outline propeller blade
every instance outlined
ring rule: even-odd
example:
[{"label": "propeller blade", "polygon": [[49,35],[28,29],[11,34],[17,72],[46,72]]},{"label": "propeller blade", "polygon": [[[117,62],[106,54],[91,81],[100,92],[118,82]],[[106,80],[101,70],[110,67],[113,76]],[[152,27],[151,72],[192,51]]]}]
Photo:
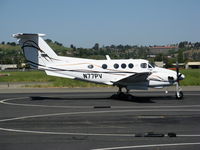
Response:
[{"label": "propeller blade", "polygon": [[179,75],[179,70],[178,59],[176,62],[176,67],[177,77],[177,81],[178,85],[180,85],[179,80],[179,79],[181,75],[180,73]]},{"label": "propeller blade", "polygon": [[179,68],[178,61],[176,61],[176,67],[177,77],[179,74]]},{"label": "propeller blade", "polygon": [[180,78],[182,75],[180,72],[178,76],[178,77],[180,81]]}]

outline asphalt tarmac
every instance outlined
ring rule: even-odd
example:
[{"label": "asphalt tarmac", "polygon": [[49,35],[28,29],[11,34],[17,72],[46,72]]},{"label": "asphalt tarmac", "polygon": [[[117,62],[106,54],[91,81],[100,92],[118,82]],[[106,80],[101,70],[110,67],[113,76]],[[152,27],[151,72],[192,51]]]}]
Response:
[{"label": "asphalt tarmac", "polygon": [[[67,92],[49,92],[45,91],[33,92],[0,93],[0,150],[39,150],[43,149],[52,150],[83,150],[100,149],[102,150],[117,149],[162,150],[200,150],[200,91],[184,91],[184,100],[176,100],[173,92],[171,91],[167,94],[162,91],[157,92],[155,91],[131,93],[135,95],[132,100],[124,99],[111,99],[112,92],[108,90],[100,91],[82,91],[77,89]],[[168,132],[171,135],[177,137],[169,137]]]}]

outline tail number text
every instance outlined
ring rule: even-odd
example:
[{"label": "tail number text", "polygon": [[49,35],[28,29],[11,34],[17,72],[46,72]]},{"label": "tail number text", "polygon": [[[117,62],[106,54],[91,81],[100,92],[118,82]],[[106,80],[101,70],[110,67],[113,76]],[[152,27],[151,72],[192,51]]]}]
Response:
[{"label": "tail number text", "polygon": [[90,73],[86,73],[88,74],[83,74],[83,78],[86,79],[98,79],[102,78],[102,74]]}]

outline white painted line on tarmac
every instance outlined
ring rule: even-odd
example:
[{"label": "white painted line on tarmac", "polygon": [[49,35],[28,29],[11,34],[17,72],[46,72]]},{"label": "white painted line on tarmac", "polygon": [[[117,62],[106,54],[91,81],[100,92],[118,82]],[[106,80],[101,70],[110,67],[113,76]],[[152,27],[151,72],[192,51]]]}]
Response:
[{"label": "white painted line on tarmac", "polygon": [[153,108],[151,109],[156,108],[188,108],[193,107],[191,108],[196,107],[200,107],[200,105],[180,105],[176,106],[172,105],[174,106],[167,105],[165,106],[112,106],[112,108],[137,108],[135,109],[140,108],[138,109],[147,108]]},{"label": "white painted line on tarmac", "polygon": [[[112,133],[108,134],[94,133],[79,133],[61,132],[54,132],[42,131],[24,130],[4,128],[0,128],[0,130],[4,131],[15,132],[27,133],[44,134],[49,134],[66,135],[84,135],[91,136],[108,136],[129,137],[133,137],[136,135],[134,134],[116,134]],[[18,120],[34,118],[47,117],[55,116],[66,115],[72,115],[89,114],[93,114],[110,113],[115,113],[130,112],[134,112],[138,110],[113,110],[111,111],[98,111],[80,112],[73,112],[61,113],[47,114],[39,115],[25,116],[13,118],[5,119],[0,120],[0,122],[4,122]],[[200,135],[192,135],[195,137]],[[181,112],[184,110],[180,110]],[[143,109],[142,111],[144,111]],[[147,111],[149,111],[148,109]],[[170,109],[169,111],[171,111]],[[184,136],[183,134],[182,136]],[[191,134],[190,136],[192,136]]]},{"label": "white painted line on tarmac", "polygon": [[195,96],[199,96],[200,94],[185,94],[183,95]]},{"label": "white painted line on tarmac", "polygon": [[[4,99],[0,101],[0,103],[8,105],[20,106],[29,107],[37,107],[58,108],[73,108],[71,109],[80,108],[86,108],[84,109],[90,108],[94,108],[94,106],[59,106],[43,105],[27,104],[22,104],[7,102],[10,101],[20,99],[26,99],[30,97],[20,97],[18,98],[14,98]],[[200,105],[183,105],[179,106],[181,105],[176,106],[172,105],[174,106],[166,105],[168,106],[111,106],[111,108],[118,109],[123,109],[127,108],[126,109],[130,108],[130,109],[132,108],[139,109],[152,108],[150,109],[159,108],[187,108],[192,107],[196,108],[200,107]]]},{"label": "white painted line on tarmac", "polygon": [[4,103],[3,104],[7,101],[12,100],[23,99],[30,98],[28,97],[16,97],[14,98],[10,98],[1,100],[0,103]]},{"label": "white painted line on tarmac", "polygon": [[196,111],[194,112],[200,111],[200,109],[139,109],[135,110],[116,110],[100,111],[94,111],[78,112],[72,112],[62,113],[46,114],[39,115],[25,116],[13,118],[3,119],[0,120],[0,122],[4,122],[8,121],[19,120],[33,118],[50,117],[55,116],[68,115],[72,115],[89,114],[93,114],[110,113],[118,113],[135,112],[192,112]]},{"label": "white painted line on tarmac", "polygon": [[18,99],[27,99],[30,97],[21,97],[17,98],[12,98],[1,100],[0,103],[9,105],[18,106],[33,107],[40,107],[55,108],[93,108],[93,106],[56,106],[46,105],[42,105],[28,104],[21,104],[8,102],[6,101],[10,101]]},{"label": "white painted line on tarmac", "polygon": [[[135,134],[119,134],[109,133],[111,134],[103,133],[85,133],[75,132],[77,133],[69,132],[57,132],[43,131],[27,130],[14,129],[4,128],[0,128],[1,131],[13,132],[24,133],[40,134],[56,135],[72,135],[87,136],[103,136],[118,137],[135,137]],[[179,138],[179,136],[184,137],[200,137],[200,135],[177,135]]]},{"label": "white painted line on tarmac", "polygon": [[103,134],[99,133],[100,134],[96,133],[80,133],[76,132],[78,133],[64,132],[57,132],[41,131],[25,130],[16,129],[0,128],[0,130],[4,131],[13,132],[26,133],[41,134],[60,135],[72,135],[87,136],[111,136],[116,137],[114,136],[121,137],[119,136],[124,137],[129,137],[133,136],[134,138],[135,134],[111,134],[113,133],[109,134],[105,134],[107,133]]},{"label": "white painted line on tarmac", "polygon": [[176,146],[180,146],[195,145],[200,145],[200,142],[196,142],[198,143],[179,143],[165,144],[157,144],[147,145],[143,145],[129,146],[116,147],[104,148],[92,149],[95,150],[111,150],[124,149],[128,149],[143,148],[158,147],[163,147]]},{"label": "white painted line on tarmac", "polygon": [[177,135],[180,137],[200,137],[200,135],[196,134],[189,134],[191,135],[187,134],[189,135],[184,134],[186,135],[183,134],[181,135]]},{"label": "white painted line on tarmac", "polygon": [[[136,112],[150,112],[154,111],[156,112],[165,111],[169,112],[167,111],[173,112],[171,111],[184,112],[184,111],[187,112],[200,111],[200,109],[196,108],[197,109],[179,109],[175,108],[171,109],[152,109],[148,108],[150,109],[143,109],[119,110],[114,110],[96,111],[77,112],[58,113],[50,114],[34,115],[28,116],[24,116],[12,118],[4,119],[0,120],[0,122],[4,122],[18,120],[34,118],[48,117],[66,115],[75,115],[92,114],[111,113],[117,113]],[[101,136],[136,136],[133,134],[109,134],[91,133],[78,133],[60,132],[56,132],[40,131],[24,130],[12,129],[4,128],[0,128],[0,130],[4,131],[15,132],[29,133],[46,134],[50,134],[69,135],[82,135]],[[1,100],[0,103],[11,105],[15,105],[17,103],[6,103],[6,101],[19,99],[26,98],[28,97],[21,97],[19,98],[13,98]],[[200,136],[200,135],[179,135],[182,136],[189,136]],[[20,105],[22,104],[17,104]],[[148,106],[151,107],[153,106]],[[146,107],[141,107],[144,108]],[[29,105],[28,103],[27,105]],[[41,104],[40,106],[42,106]],[[195,104],[194,106],[196,106]],[[169,107],[171,107],[170,105]],[[192,106],[193,108],[193,105]]]}]

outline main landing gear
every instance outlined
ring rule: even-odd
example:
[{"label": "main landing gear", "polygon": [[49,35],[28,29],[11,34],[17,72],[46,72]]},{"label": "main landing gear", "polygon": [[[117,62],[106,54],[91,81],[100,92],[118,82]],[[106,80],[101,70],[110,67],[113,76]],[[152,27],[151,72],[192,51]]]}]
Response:
[{"label": "main landing gear", "polygon": [[[129,100],[133,100],[134,98],[134,96],[130,94],[129,93],[130,90],[126,87],[124,87],[118,86],[119,89],[117,93],[111,96],[111,98],[116,99]],[[179,82],[177,82],[176,85],[176,90],[175,95],[176,99],[181,100],[185,97],[184,96],[181,88]],[[122,91],[123,87],[126,91],[124,92]]]},{"label": "main landing gear", "polygon": [[[124,87],[118,86],[119,89],[117,93],[111,96],[111,98],[117,99],[121,99],[132,100],[133,98],[134,97],[130,94],[129,93],[130,90],[126,87]],[[122,89],[123,88],[127,89],[126,90],[126,92],[123,92]]]}]

